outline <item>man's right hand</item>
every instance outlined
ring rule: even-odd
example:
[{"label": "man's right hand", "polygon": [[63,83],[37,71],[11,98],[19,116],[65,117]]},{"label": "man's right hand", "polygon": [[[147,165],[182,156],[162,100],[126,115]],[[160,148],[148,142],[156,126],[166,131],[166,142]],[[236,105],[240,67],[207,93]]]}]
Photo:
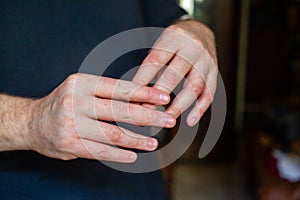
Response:
[{"label": "man's right hand", "polygon": [[106,122],[107,121],[123,122],[141,126],[173,127],[177,121],[172,116],[163,112],[146,108],[137,104],[145,102],[158,105],[164,105],[168,103],[170,99],[167,93],[151,87],[141,86],[131,82],[85,74],[72,74],[65,81],[46,97],[32,101],[30,105],[28,121],[29,126],[25,144],[28,145],[26,149],[34,150],[46,156],[66,160],[81,158],[121,162],[134,162],[138,156],[134,152],[115,147],[112,145],[123,147],[150,151],[157,149],[158,143],[156,139],[139,135],[128,130]]}]

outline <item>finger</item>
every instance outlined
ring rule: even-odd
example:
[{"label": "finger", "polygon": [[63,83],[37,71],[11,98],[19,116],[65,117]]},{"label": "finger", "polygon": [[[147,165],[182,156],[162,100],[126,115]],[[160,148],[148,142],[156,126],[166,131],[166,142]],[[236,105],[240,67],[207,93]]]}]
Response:
[{"label": "finger", "polygon": [[133,104],[126,102],[114,101],[106,99],[94,98],[94,106],[92,102],[92,104],[84,105],[88,107],[85,109],[88,116],[95,119],[110,121],[114,121],[123,122],[135,125],[142,126],[153,126],[170,128],[174,126],[177,120],[171,115],[157,110],[153,110],[144,107],[140,105]]},{"label": "finger", "polygon": [[164,105],[168,103],[170,99],[169,95],[166,93],[157,89],[150,87],[142,86],[137,84],[130,81],[128,81],[113,79],[104,77],[100,77],[98,80],[97,86],[94,95],[99,97],[106,98],[111,98],[115,99],[132,101],[137,102],[146,102],[154,104]]},{"label": "finger", "polygon": [[203,92],[196,102],[196,103],[194,107],[189,114],[187,118],[187,123],[189,126],[193,126],[198,122],[209,107],[211,104],[213,100],[216,89],[216,85],[217,73],[215,72],[213,72],[209,74],[207,79],[206,86],[203,91]]},{"label": "finger", "polygon": [[[158,79],[153,87],[170,94],[174,89],[180,82],[188,72],[191,68],[192,66],[191,62],[188,61],[178,54],[172,60],[169,66],[164,69],[165,70],[160,70],[158,73]],[[145,103],[142,105],[144,106],[151,109],[155,109],[158,107],[157,106]]]},{"label": "finger", "polygon": [[126,163],[131,163],[137,160],[137,154],[131,151],[121,149],[109,146],[110,145],[103,144],[96,142],[84,139],[81,139],[81,144],[77,144],[75,153],[77,157],[85,158],[87,159],[102,160],[115,162]]},{"label": "finger", "polygon": [[[69,88],[71,87],[73,91],[82,94],[84,93],[89,95],[96,96],[104,98],[124,100],[140,102],[147,102],[152,104],[163,105],[168,104],[170,98],[168,94],[155,88],[139,85],[130,81],[121,80],[104,77],[87,74],[81,74],[77,73],[72,75],[68,77],[68,79],[65,83],[66,87]],[[73,87],[74,84],[76,84],[76,88]]]},{"label": "finger", "polygon": [[189,74],[186,79],[183,88],[176,97],[173,101],[169,108],[167,109],[167,113],[168,113],[172,114],[175,118],[179,117],[184,111],[192,105],[192,104],[202,92],[205,87],[205,83],[206,75],[201,73],[194,68]]},{"label": "finger", "polygon": [[141,65],[138,71],[134,77],[133,82],[143,85],[145,85],[149,84],[161,69],[171,60],[178,49],[178,48],[174,42],[169,39],[173,38],[170,31],[165,31],[156,43],[149,54],[148,55],[144,60]]},{"label": "finger", "polygon": [[179,55],[176,55],[172,60],[168,67],[166,68],[156,82],[154,86],[156,88],[166,92],[170,94],[173,90],[180,82],[192,67],[192,64]]},{"label": "finger", "polygon": [[105,143],[110,145],[114,145],[122,147],[129,148],[151,151],[156,149],[158,145],[158,141],[156,139],[136,134],[130,131],[111,124],[91,119],[87,117],[81,120],[81,122],[78,126],[79,137],[85,139],[91,140],[96,142]]}]

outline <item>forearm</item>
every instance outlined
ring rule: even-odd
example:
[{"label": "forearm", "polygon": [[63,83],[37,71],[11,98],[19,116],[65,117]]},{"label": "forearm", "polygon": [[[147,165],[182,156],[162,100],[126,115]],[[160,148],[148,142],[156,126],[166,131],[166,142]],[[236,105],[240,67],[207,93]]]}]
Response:
[{"label": "forearm", "polygon": [[31,112],[30,111],[31,105],[33,101],[32,99],[18,97],[6,95],[4,94],[0,94],[0,151],[24,150],[29,150],[29,145],[27,144],[29,131],[29,125]]}]

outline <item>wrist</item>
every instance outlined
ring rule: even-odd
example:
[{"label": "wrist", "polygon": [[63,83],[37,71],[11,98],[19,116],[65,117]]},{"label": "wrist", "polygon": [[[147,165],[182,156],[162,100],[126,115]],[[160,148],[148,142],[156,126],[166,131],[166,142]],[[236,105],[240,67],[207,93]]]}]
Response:
[{"label": "wrist", "polygon": [[31,146],[31,135],[32,137],[33,128],[32,124],[34,124],[35,119],[34,117],[34,113],[35,107],[37,100],[30,99],[26,98],[19,98],[18,101],[20,107],[16,106],[17,110],[14,112],[18,115],[14,118],[15,120],[16,128],[13,141],[15,146],[14,148],[18,150],[32,150]]},{"label": "wrist", "polygon": [[25,126],[26,130],[24,133],[25,135],[23,143],[23,147],[27,150],[40,151],[39,145],[41,132],[41,131],[46,130],[48,129],[45,127],[43,127],[43,121],[46,121],[45,116],[49,115],[50,110],[45,106],[45,96],[44,98],[38,99],[31,99],[28,103],[28,108],[26,113],[26,117],[27,119],[25,122]]},{"label": "wrist", "polygon": [[32,120],[31,115],[31,105],[34,100],[26,98],[17,97],[6,95],[0,94],[0,103],[1,101],[0,110],[0,129],[1,127],[0,134],[0,151],[26,150],[30,150],[30,146],[28,143],[30,136],[30,124]]},{"label": "wrist", "polygon": [[27,102],[26,101],[27,106],[25,116],[26,119],[24,119],[24,131],[22,136],[23,138],[21,145],[23,148],[23,150],[34,150],[33,145],[34,147],[33,143],[34,133],[36,133],[36,126],[38,117],[37,114],[37,109],[39,106],[38,104],[39,100],[36,100],[32,99]]}]

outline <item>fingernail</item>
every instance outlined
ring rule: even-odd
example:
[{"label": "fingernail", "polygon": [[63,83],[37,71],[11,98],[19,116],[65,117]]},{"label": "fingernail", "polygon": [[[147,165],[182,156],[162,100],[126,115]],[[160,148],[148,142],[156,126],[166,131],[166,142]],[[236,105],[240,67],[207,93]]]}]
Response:
[{"label": "fingernail", "polygon": [[133,153],[129,155],[129,161],[133,162],[137,159],[137,155],[134,153]]},{"label": "fingernail", "polygon": [[152,139],[148,141],[147,146],[152,149],[155,149],[157,146],[157,140],[153,139]]},{"label": "fingernail", "polygon": [[160,100],[164,102],[168,102],[169,100],[169,96],[168,95],[160,94],[159,96]]},{"label": "fingernail", "polygon": [[169,128],[174,126],[176,121],[173,116],[169,115],[167,115],[165,121],[166,127],[170,127]]},{"label": "fingernail", "polygon": [[190,125],[193,126],[198,122],[198,119],[196,117],[192,117],[190,120]]}]

